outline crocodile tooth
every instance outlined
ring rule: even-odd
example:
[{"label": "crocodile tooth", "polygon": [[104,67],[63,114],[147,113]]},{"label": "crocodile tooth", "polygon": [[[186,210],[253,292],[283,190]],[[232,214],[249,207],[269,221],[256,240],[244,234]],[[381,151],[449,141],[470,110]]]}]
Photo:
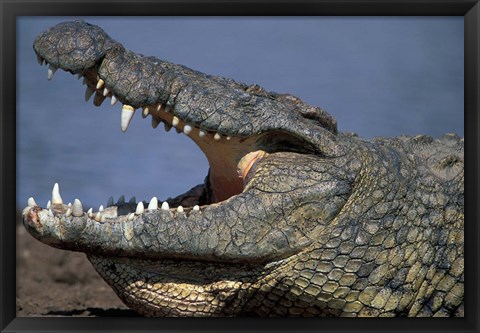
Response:
[{"label": "crocodile tooth", "polygon": [[169,132],[171,130],[172,126],[170,124],[164,123],[164,128],[166,132]]},{"label": "crocodile tooth", "polygon": [[93,217],[93,210],[91,207],[87,212],[88,217],[91,218]]},{"label": "crocodile tooth", "polygon": [[180,122],[178,117],[174,116],[173,117],[172,122],[172,126],[175,127],[177,127],[179,123]]},{"label": "crocodile tooth", "polygon": [[49,215],[53,217],[54,215],[52,210],[50,208],[48,211]]},{"label": "crocodile tooth", "polygon": [[68,217],[72,215],[72,209],[70,208],[68,208],[65,214],[66,217]]},{"label": "crocodile tooth", "polygon": [[95,220],[98,222],[100,222],[103,216],[103,214],[99,212],[97,212],[97,214],[95,216]]},{"label": "crocodile tooth", "polygon": [[130,213],[128,216],[127,220],[130,221],[132,221],[134,218],[135,214],[134,213]]},{"label": "crocodile tooth", "polygon": [[103,91],[103,96],[107,96],[110,92],[108,88],[105,87]]},{"label": "crocodile tooth", "polygon": [[125,196],[123,195],[121,195],[118,200],[117,202],[117,206],[123,205],[125,202]]},{"label": "crocodile tooth", "polygon": [[59,187],[58,183],[55,183],[52,192],[52,203],[55,204],[63,204],[63,201],[60,195],[59,188]]},{"label": "crocodile tooth", "polygon": [[137,205],[136,209],[135,214],[140,215],[144,213],[144,207],[143,202],[139,202]]},{"label": "crocodile tooth", "polygon": [[96,86],[96,89],[101,89],[103,86],[105,82],[101,79],[99,79]]},{"label": "crocodile tooth", "polygon": [[114,204],[114,200],[112,196],[110,196],[107,203],[107,207],[113,206]]},{"label": "crocodile tooth", "polygon": [[103,212],[104,210],[104,206],[102,205],[100,205],[98,211],[99,212]]},{"label": "crocodile tooth", "polygon": [[129,203],[130,204],[136,204],[136,197],[134,196],[130,198]]},{"label": "crocodile tooth", "polygon": [[218,133],[217,132],[214,136],[214,139],[215,141],[219,141],[221,138],[220,134]]},{"label": "crocodile tooth", "polygon": [[47,203],[46,207],[48,210],[51,206],[51,202],[50,199]]},{"label": "crocodile tooth", "polygon": [[111,103],[110,103],[112,106],[116,104],[118,102],[118,98],[114,95],[112,95],[111,99]]},{"label": "crocodile tooth", "polygon": [[159,111],[161,110],[162,106],[162,104],[158,104],[156,110]]},{"label": "crocodile tooth", "polygon": [[154,129],[157,128],[160,122],[160,120],[153,116],[152,117],[151,124]]},{"label": "crocodile tooth", "polygon": [[162,203],[161,208],[163,210],[169,210],[169,206],[168,201],[167,203],[166,201]]},{"label": "crocodile tooth", "polygon": [[177,212],[181,213],[185,212],[184,211],[183,205],[182,207],[181,205],[177,207]]},{"label": "crocodile tooth", "polygon": [[200,138],[204,138],[206,136],[206,132],[202,130],[199,130],[199,136]]},{"label": "crocodile tooth", "polygon": [[27,202],[27,203],[29,207],[33,207],[37,206],[37,205],[33,197],[30,197]]},{"label": "crocodile tooth", "polygon": [[50,65],[48,69],[48,73],[47,77],[49,81],[50,80],[54,77],[53,76],[57,69],[55,66]]},{"label": "crocodile tooth", "polygon": [[149,204],[147,209],[150,210],[154,210],[158,209],[158,201],[156,197],[152,197],[152,198]]},{"label": "crocodile tooth", "polygon": [[230,135],[229,137],[228,135],[226,138],[227,141],[230,141],[231,139]]},{"label": "crocodile tooth", "polygon": [[142,112],[142,118],[146,118],[148,116],[149,112],[149,108],[147,107],[145,107]]},{"label": "crocodile tooth", "polygon": [[92,88],[88,86],[87,87],[85,93],[85,101],[87,102],[95,92],[96,91]]},{"label": "crocodile tooth", "polygon": [[74,202],[72,210],[73,217],[74,216],[78,217],[83,216],[83,207],[80,200],[79,199],[75,199]]},{"label": "crocodile tooth", "polygon": [[37,60],[39,64],[39,65],[43,66],[44,62],[44,60],[41,56],[37,55]]},{"label": "crocodile tooth", "polygon": [[192,129],[193,128],[189,125],[185,125],[183,129],[184,134],[189,135],[191,133]]},{"label": "crocodile tooth", "polygon": [[198,205],[195,205],[193,208],[194,211],[199,211],[200,209]]},{"label": "crocodile tooth", "polygon": [[70,202],[66,205],[70,208],[72,207],[72,203]]},{"label": "crocodile tooth", "polygon": [[121,128],[124,133],[127,130],[135,111],[135,110],[132,106],[128,105],[123,105],[121,115]]}]

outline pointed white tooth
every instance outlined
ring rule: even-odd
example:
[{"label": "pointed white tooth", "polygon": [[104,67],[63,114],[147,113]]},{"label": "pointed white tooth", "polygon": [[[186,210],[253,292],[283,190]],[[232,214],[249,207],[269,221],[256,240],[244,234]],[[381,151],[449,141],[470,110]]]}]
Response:
[{"label": "pointed white tooth", "polygon": [[135,214],[140,215],[144,213],[144,207],[143,202],[139,202],[137,205]]},{"label": "pointed white tooth", "polygon": [[92,88],[88,86],[87,87],[85,93],[85,101],[88,101],[95,92],[96,91]]},{"label": "pointed white tooth", "polygon": [[96,89],[101,89],[104,85],[105,82],[101,79],[99,79],[96,86]]},{"label": "pointed white tooth", "polygon": [[83,216],[83,207],[81,202],[79,199],[75,199],[74,202],[72,210],[73,217],[74,216],[78,217]]},{"label": "pointed white tooth", "polygon": [[72,209],[70,208],[68,208],[65,214],[66,217],[68,217],[72,215]]},{"label": "pointed white tooth", "polygon": [[220,134],[218,133],[217,132],[214,136],[214,139],[215,141],[219,141],[221,138]]},{"label": "pointed white tooth", "polygon": [[153,116],[152,117],[151,124],[154,129],[157,128],[160,122],[160,120]]},{"label": "pointed white tooth", "polygon": [[142,118],[146,118],[148,116],[149,112],[149,107],[145,107],[142,112]]},{"label": "pointed white tooth", "polygon": [[48,210],[50,216],[54,216],[54,215],[51,209]]},{"label": "pointed white tooth", "polygon": [[189,135],[191,133],[192,129],[193,128],[189,125],[185,125],[183,129],[184,134]]},{"label": "pointed white tooth", "polygon": [[178,117],[174,116],[173,117],[172,122],[172,126],[174,127],[178,126],[179,122],[180,122]]},{"label": "pointed white tooth", "polygon": [[33,207],[37,206],[37,205],[33,197],[30,197],[27,202],[27,203],[29,207]]},{"label": "pointed white tooth", "polygon": [[194,211],[199,211],[200,209],[198,205],[195,205],[193,208]]},{"label": "pointed white tooth", "polygon": [[66,205],[70,208],[72,207],[72,203],[70,202]]},{"label": "pointed white tooth", "polygon": [[227,141],[230,141],[231,139],[230,135],[229,137],[228,135],[226,138]]},{"label": "pointed white tooth", "polygon": [[147,209],[150,210],[154,210],[158,209],[158,201],[156,197],[152,197],[152,198],[149,204]]},{"label": "pointed white tooth", "polygon": [[48,69],[48,77],[47,75],[48,80],[51,80],[52,79],[55,72],[56,72],[57,68],[51,65],[50,65]]},{"label": "pointed white tooth", "polygon": [[44,60],[41,56],[37,55],[37,60],[39,64],[39,65],[43,66],[44,62]]},{"label": "pointed white tooth", "polygon": [[206,136],[206,132],[202,130],[199,130],[199,136],[200,138],[204,138]]},{"label": "pointed white tooth", "polygon": [[178,206],[177,208],[177,212],[182,213],[184,212],[184,208],[182,206]]},{"label": "pointed white tooth", "polygon": [[102,205],[100,205],[98,210],[99,212],[103,212],[104,210],[104,206]]},{"label": "pointed white tooth", "polygon": [[112,196],[110,196],[107,203],[107,207],[113,206],[114,204],[114,200]]},{"label": "pointed white tooth", "polygon": [[46,208],[49,209],[50,209],[51,205],[51,201],[49,200],[47,203]]},{"label": "pointed white tooth", "polygon": [[164,123],[164,128],[166,132],[169,132],[171,130],[172,126],[170,124]]},{"label": "pointed white tooth", "polygon": [[102,213],[98,212],[97,213],[95,216],[95,220],[98,222],[100,222],[102,218]]},{"label": "pointed white tooth", "polygon": [[133,213],[131,213],[129,214],[127,219],[129,220],[127,221],[132,221],[134,218],[135,214]]},{"label": "pointed white tooth", "polygon": [[125,196],[123,195],[121,195],[118,200],[117,203],[118,207],[120,205],[123,205],[125,202]]},{"label": "pointed white tooth", "polygon": [[136,197],[134,196],[130,198],[129,203],[130,204],[136,204]]},{"label": "pointed white tooth", "polygon": [[110,92],[108,88],[105,87],[103,91],[103,96],[107,96]]},{"label": "pointed white tooth", "polygon": [[160,111],[163,105],[162,104],[158,104],[156,108],[157,111]]},{"label": "pointed white tooth", "polygon": [[111,99],[111,103],[110,103],[112,106],[116,104],[118,102],[118,98],[114,95],[112,95]]},{"label": "pointed white tooth", "polygon": [[52,203],[55,204],[63,204],[63,201],[60,195],[59,188],[59,187],[58,183],[55,183],[52,192]]},{"label": "pointed white tooth", "polygon": [[88,217],[91,218],[93,217],[93,210],[91,207],[87,212]]},{"label": "pointed white tooth", "polygon": [[127,130],[135,111],[135,110],[132,106],[128,105],[123,105],[121,113],[121,128],[124,133]]},{"label": "pointed white tooth", "polygon": [[167,203],[166,201],[162,203],[161,208],[163,210],[169,210],[169,206],[168,201]]}]

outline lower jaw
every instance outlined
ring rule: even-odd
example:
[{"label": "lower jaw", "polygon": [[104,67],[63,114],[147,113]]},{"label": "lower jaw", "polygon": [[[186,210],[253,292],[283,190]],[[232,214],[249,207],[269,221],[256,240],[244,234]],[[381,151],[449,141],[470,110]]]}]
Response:
[{"label": "lower jaw", "polygon": [[[192,266],[185,262],[138,260],[134,259],[105,257],[94,255],[88,255],[88,258],[101,276],[114,290],[123,302],[132,309],[146,316],[176,316],[197,316],[204,317],[233,315],[244,307],[249,298],[244,295],[238,297],[239,290],[244,290],[251,286],[251,282],[241,280],[229,274],[215,278],[205,273],[214,268],[208,263],[189,262]],[[231,269],[217,264],[219,272]],[[195,272],[202,267],[202,271]]]}]

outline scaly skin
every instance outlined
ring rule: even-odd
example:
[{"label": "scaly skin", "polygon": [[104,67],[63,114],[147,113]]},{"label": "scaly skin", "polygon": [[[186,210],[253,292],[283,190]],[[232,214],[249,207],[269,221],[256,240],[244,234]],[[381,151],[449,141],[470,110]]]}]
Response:
[{"label": "scaly skin", "polygon": [[[154,127],[160,122],[175,126],[193,139],[205,153],[210,163],[210,171],[204,183],[169,201],[170,208],[158,208],[154,197],[147,209],[122,200],[99,213],[84,213],[79,201],[70,208],[64,204],[54,188],[51,209],[39,208],[32,199],[24,212],[24,224],[31,234],[44,243],[63,249],[85,252],[95,268],[129,307],[147,316],[229,316],[243,314],[267,316],[463,316],[464,272],[464,212],[463,139],[448,134],[438,140],[425,136],[374,139],[369,142],[355,136],[337,132],[335,120],[323,110],[307,105],[294,96],[270,93],[257,86],[247,86],[227,79],[210,76],[152,57],[143,57],[125,49],[99,28],[81,21],[60,24],[40,34],[35,41],[34,48],[41,61],[85,77],[87,86],[95,91],[99,78],[107,90],[106,95],[115,97],[132,110],[142,108],[152,116]],[[94,104],[101,105],[103,90],[96,89]]]}]

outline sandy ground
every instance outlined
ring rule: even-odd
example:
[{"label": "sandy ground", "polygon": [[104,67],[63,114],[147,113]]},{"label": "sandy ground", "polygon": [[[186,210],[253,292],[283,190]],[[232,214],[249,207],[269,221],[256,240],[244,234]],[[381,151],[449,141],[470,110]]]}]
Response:
[{"label": "sandy ground", "polygon": [[16,309],[17,317],[60,316],[72,317],[77,316],[89,317],[108,316],[136,316],[136,314],[125,306],[111,289],[96,272],[84,254],[56,249],[43,244],[29,235],[19,220],[21,216],[17,216],[16,283]]}]

